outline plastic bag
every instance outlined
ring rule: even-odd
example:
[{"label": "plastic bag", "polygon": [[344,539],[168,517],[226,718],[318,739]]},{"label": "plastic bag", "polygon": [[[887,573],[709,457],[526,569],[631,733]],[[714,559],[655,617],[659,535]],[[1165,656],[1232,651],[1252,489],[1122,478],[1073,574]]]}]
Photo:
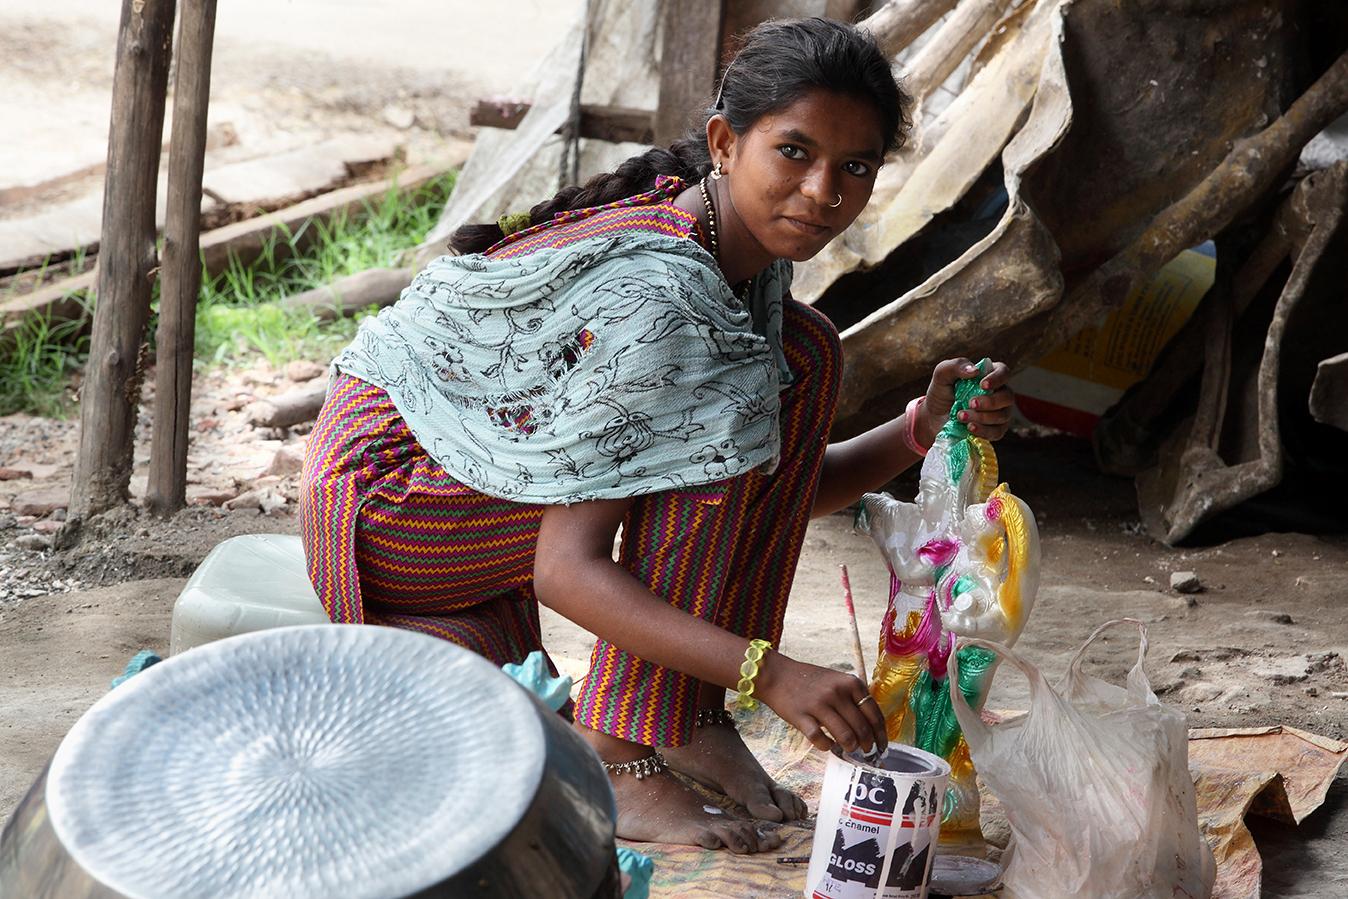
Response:
[{"label": "plastic bag", "polygon": [[[1215,876],[1214,856],[1198,830],[1194,788],[1187,766],[1187,726],[1183,713],[1158,702],[1142,668],[1148,645],[1144,624],[1134,619],[1119,619],[1098,627],[1073,658],[1063,681],[1056,691],[1035,667],[1004,646],[979,639],[962,642],[992,650],[1025,673],[1031,686],[1029,714],[999,725],[986,725],[955,688],[951,690],[952,702],[980,776],[1004,806],[1012,832],[1003,879],[1003,899],[1209,899]],[[1139,655],[1122,688],[1081,672],[1084,652],[1105,630],[1127,621],[1140,630]]]}]

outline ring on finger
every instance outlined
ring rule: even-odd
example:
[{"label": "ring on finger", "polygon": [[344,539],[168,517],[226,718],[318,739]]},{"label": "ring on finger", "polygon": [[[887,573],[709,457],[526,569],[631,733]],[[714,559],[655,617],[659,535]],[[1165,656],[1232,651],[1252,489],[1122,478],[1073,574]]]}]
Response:
[{"label": "ring on finger", "polygon": [[868,694],[856,703],[858,707],[862,706],[868,701],[874,701],[874,696],[868,693]]}]

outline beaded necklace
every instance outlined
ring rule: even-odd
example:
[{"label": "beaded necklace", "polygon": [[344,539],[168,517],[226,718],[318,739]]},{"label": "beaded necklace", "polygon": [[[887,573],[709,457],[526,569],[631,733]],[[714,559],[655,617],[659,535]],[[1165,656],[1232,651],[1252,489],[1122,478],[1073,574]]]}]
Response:
[{"label": "beaded necklace", "polygon": [[[699,181],[699,188],[707,218],[711,254],[720,264],[719,245],[717,231],[715,210],[709,196],[705,177]],[[746,300],[753,281],[753,277],[745,281],[741,289],[736,292],[732,286],[732,291],[742,302]]]},{"label": "beaded necklace", "polygon": [[711,253],[716,260],[720,262],[715,210],[709,196],[705,177],[699,181],[699,187],[708,222],[709,237]]}]

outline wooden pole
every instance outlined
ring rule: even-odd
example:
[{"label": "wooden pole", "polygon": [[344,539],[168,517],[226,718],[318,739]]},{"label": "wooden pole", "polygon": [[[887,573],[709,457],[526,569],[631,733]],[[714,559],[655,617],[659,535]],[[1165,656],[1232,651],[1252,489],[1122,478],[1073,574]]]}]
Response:
[{"label": "wooden pole", "polygon": [[858,25],[871,32],[885,55],[891,57],[909,45],[914,39],[922,34],[942,16],[955,7],[957,0],[890,0]]},{"label": "wooden pole", "polygon": [[166,517],[186,504],[186,477],[196,305],[201,280],[200,245],[201,203],[216,0],[183,0],[177,43],[177,60],[167,193],[167,213],[163,255],[152,442],[147,499],[151,511]]},{"label": "wooden pole", "polygon": [[661,68],[658,104],[654,124],[654,137],[656,146],[667,146],[686,132],[714,90],[718,63],[723,6],[723,0],[664,0]]},{"label": "wooden pole", "polygon": [[1052,328],[1041,333],[1019,357],[1032,360],[1061,342],[1063,335],[1077,333],[1104,314],[1118,308],[1143,278],[1149,278],[1178,253],[1227,228],[1250,205],[1276,188],[1312,137],[1348,110],[1348,52],[1343,54],[1275,121],[1256,134],[1235,141],[1228,155],[1185,195],[1152,217],[1146,228],[1128,245],[1081,280],[1059,304]]},{"label": "wooden pole", "polygon": [[999,21],[1010,4],[1010,0],[962,0],[955,10],[932,37],[906,63],[904,88],[918,104],[946,80],[976,46]]},{"label": "wooden pole", "polygon": [[72,522],[127,501],[141,373],[141,355],[156,260],[155,200],[175,5],[174,0],[123,0],[115,65],[98,271],[98,287],[89,361],[81,397],[81,429],[70,503]]}]

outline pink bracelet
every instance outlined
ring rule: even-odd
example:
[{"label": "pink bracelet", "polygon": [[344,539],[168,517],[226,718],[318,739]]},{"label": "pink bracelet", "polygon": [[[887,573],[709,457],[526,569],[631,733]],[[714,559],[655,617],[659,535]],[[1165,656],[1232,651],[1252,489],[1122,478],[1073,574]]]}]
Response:
[{"label": "pink bracelet", "polygon": [[920,457],[926,457],[929,447],[922,447],[916,437],[916,427],[918,415],[926,397],[919,397],[910,401],[907,405],[905,413],[906,419],[906,427],[903,431],[903,440],[906,447]]}]

